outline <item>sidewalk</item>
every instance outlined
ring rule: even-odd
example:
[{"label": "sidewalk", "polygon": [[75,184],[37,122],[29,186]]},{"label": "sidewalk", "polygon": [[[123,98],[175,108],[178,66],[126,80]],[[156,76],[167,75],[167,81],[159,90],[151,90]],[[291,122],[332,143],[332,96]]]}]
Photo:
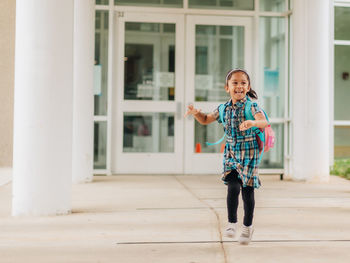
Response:
[{"label": "sidewalk", "polygon": [[[280,181],[278,176],[261,176],[263,186],[256,191],[255,230],[252,243],[248,246],[240,246],[237,241],[221,236],[226,224],[226,188],[220,181],[218,176],[148,176],[130,176],[94,177],[94,182],[89,184],[73,185],[72,215],[34,218],[26,217],[14,218],[10,216],[11,207],[11,183],[0,187],[0,263],[47,262],[78,262],[163,263],[172,262],[176,263],[273,262],[349,262],[350,244],[350,181],[332,176],[329,184]],[[239,213],[240,225],[242,221],[242,202],[240,202]]]}]

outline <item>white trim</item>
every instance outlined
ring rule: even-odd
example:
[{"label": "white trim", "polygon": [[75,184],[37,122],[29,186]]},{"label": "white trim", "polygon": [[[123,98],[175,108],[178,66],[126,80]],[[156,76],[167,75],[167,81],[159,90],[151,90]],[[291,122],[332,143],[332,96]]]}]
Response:
[{"label": "white trim", "polygon": [[334,2],[333,0],[334,4],[338,4],[339,2],[339,4],[344,3],[349,3],[350,5],[350,0],[334,0]]},{"label": "white trim", "polygon": [[95,115],[94,118],[94,122],[108,121],[108,117],[107,116]]},{"label": "white trim", "polygon": [[346,1],[344,0],[344,2],[334,3],[334,7],[350,7],[350,1]]},{"label": "white trim", "polygon": [[346,46],[350,45],[350,40],[334,40],[334,45],[342,45]]},{"label": "white trim", "polygon": [[[293,124],[294,126],[293,119],[293,94],[292,90],[293,84],[293,40],[294,37],[293,32],[293,19],[294,21],[293,12],[289,17],[289,23],[288,21],[289,28],[288,43],[289,47],[288,52],[288,77],[289,81],[288,85],[288,117],[289,121],[288,130],[288,139],[286,138],[288,141],[288,149],[289,147],[288,155],[283,158],[288,158],[288,168],[285,167],[288,176],[292,176],[293,170],[293,150],[294,152],[293,145]],[[293,7],[294,3],[293,0],[290,0],[290,7],[293,11]]]},{"label": "white trim", "polygon": [[189,9],[179,8],[169,8],[157,7],[135,6],[115,6],[114,9],[115,11],[136,12],[140,12],[140,7],[146,13],[179,14],[203,15],[207,15],[234,16],[253,16],[255,11],[235,10],[225,10],[201,9],[187,8]]},{"label": "white trim", "polygon": [[348,120],[335,120],[333,121],[334,127],[339,126],[350,126],[350,121]]},{"label": "white trim", "polygon": [[[284,86],[285,86],[284,93],[284,119],[287,120],[289,119],[289,88],[288,84],[289,82],[288,76],[289,78],[289,56],[288,52],[289,42],[289,21],[287,16],[285,19],[285,53],[285,62],[284,60],[285,66],[284,73],[285,77]],[[284,159],[284,170],[287,171],[289,170],[289,158],[285,158],[290,154],[289,151],[288,130],[290,122],[291,121],[285,121],[283,129],[284,133],[283,155]],[[288,1],[286,0],[286,4],[288,4]]]},{"label": "white trim", "polygon": [[292,11],[290,10],[282,12],[275,12],[263,11],[257,12],[260,17],[287,17],[292,14]]},{"label": "white trim", "polygon": [[279,12],[274,12],[260,11],[255,8],[255,10],[231,10],[211,9],[189,8],[184,6],[183,8],[173,7],[175,8],[159,7],[137,6],[119,6],[117,5],[113,7],[115,11],[134,12],[140,12],[140,7],[146,13],[160,13],[174,14],[197,15],[203,15],[226,16],[239,16],[237,17],[246,16],[255,16],[256,13],[260,16],[266,16],[281,17],[288,16],[293,12],[290,10]]},{"label": "white trim", "polygon": [[114,63],[113,59],[114,43],[114,10],[113,12],[114,1],[110,0],[109,3],[109,17],[108,40],[108,80],[107,103],[108,103],[107,107],[107,135],[106,164],[107,174],[110,175],[111,173],[111,162],[112,140],[112,109],[113,87],[113,79]]},{"label": "white trim", "polygon": [[280,168],[272,169],[265,169],[261,168],[260,170],[259,168],[259,174],[278,174],[282,175],[285,174],[285,169],[278,169]]},{"label": "white trim", "polygon": [[107,5],[95,5],[95,10],[103,10],[107,11],[111,8]]},{"label": "white trim", "polygon": [[[332,7],[332,2],[329,3],[330,9],[330,34],[329,45],[330,49],[329,56],[330,69],[329,82],[329,106],[330,114],[329,118],[330,124],[329,130],[330,128],[329,135],[329,160],[330,166],[334,166],[334,91],[335,86],[334,83],[334,72],[335,66],[334,68],[335,62],[334,64],[335,56],[334,58],[335,43],[334,38],[335,34],[334,29],[335,24],[334,7]],[[349,43],[350,45],[350,40]]]},{"label": "white trim", "polygon": [[120,105],[119,103],[119,108],[123,110],[123,112],[158,112],[160,108],[162,112],[172,112],[172,113],[176,112],[176,105],[177,104],[172,101],[150,101],[152,100],[146,101],[142,101],[142,103],[139,102],[141,101],[135,100],[130,100],[126,101],[122,101]]},{"label": "white trim", "polygon": [[106,169],[94,169],[93,172],[94,175],[105,175],[103,174],[107,175],[111,175],[110,171],[109,171]]},{"label": "white trim", "polygon": [[[293,120],[293,111],[292,107],[293,103],[293,94],[292,89],[293,81],[293,73],[292,69],[293,61],[293,52],[291,42],[292,44],[293,38],[292,29],[293,25],[292,20],[292,16],[290,16],[288,20],[289,29],[288,40],[288,65],[287,64],[288,70],[288,109],[288,119],[289,123],[288,128],[288,147],[289,151],[288,152],[288,164],[287,173],[289,177],[292,173],[293,161]],[[293,2],[291,2],[292,6]],[[287,156],[284,157],[287,158]]]},{"label": "white trim", "polygon": [[278,123],[284,123],[286,124],[290,122],[292,120],[281,118],[269,118],[269,122],[273,124]]},{"label": "white trim", "polygon": [[[258,14],[258,11],[256,11],[254,15],[253,22],[253,26],[252,26],[254,38],[258,41],[254,41],[254,51],[253,49],[255,59],[254,64],[255,65],[252,73],[252,86],[258,94],[262,94],[262,89],[260,83],[261,83],[260,76],[260,47],[260,42],[261,40],[259,36],[260,34],[260,18]],[[260,10],[259,9],[259,0],[255,0],[254,4],[255,10]]]}]

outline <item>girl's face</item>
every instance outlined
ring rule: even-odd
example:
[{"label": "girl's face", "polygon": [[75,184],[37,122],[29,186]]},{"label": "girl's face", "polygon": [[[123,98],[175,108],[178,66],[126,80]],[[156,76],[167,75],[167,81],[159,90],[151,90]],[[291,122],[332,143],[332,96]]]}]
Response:
[{"label": "girl's face", "polygon": [[226,92],[230,94],[233,103],[235,103],[240,100],[244,98],[249,90],[250,90],[250,84],[245,73],[241,72],[237,72],[231,75],[231,77],[226,84],[225,88]]}]

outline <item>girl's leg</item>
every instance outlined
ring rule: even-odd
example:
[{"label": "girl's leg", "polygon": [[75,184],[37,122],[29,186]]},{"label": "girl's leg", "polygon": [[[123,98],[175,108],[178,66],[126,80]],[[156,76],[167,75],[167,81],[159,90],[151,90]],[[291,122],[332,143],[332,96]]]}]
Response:
[{"label": "girl's leg", "polygon": [[239,195],[241,186],[237,175],[237,173],[234,169],[227,177],[228,192],[227,193],[227,202],[228,218],[228,222],[232,223],[236,223],[237,221],[237,212],[239,201]]},{"label": "girl's leg", "polygon": [[244,204],[244,222],[243,222],[245,226],[251,226],[253,221],[253,217],[255,204],[254,193],[254,188],[249,186],[245,187],[242,187],[242,197]]}]

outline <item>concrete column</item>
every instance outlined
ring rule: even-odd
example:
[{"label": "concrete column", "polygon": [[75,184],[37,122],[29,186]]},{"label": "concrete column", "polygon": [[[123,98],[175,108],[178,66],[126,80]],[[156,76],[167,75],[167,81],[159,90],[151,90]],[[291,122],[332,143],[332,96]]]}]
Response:
[{"label": "concrete column", "polygon": [[293,126],[293,166],[292,177],[297,180],[308,180],[327,181],[329,178],[329,147],[330,103],[329,99],[330,93],[330,66],[329,68],[330,56],[330,0],[294,0],[293,17],[292,70],[292,92],[293,102],[292,106]]},{"label": "concrete column", "polygon": [[12,212],[13,216],[22,215],[32,215],[36,216],[45,215],[68,214],[71,209],[72,155],[72,127],[73,103],[73,0],[16,0],[16,36],[15,59],[14,129],[13,182],[13,195]]},{"label": "concrete column", "polygon": [[93,79],[94,61],[94,34],[95,0],[75,0],[74,3],[74,96],[73,109],[74,107],[73,120],[73,162],[72,166],[73,170],[73,183],[89,182],[93,180],[93,136],[94,120],[93,122],[94,110]]}]

